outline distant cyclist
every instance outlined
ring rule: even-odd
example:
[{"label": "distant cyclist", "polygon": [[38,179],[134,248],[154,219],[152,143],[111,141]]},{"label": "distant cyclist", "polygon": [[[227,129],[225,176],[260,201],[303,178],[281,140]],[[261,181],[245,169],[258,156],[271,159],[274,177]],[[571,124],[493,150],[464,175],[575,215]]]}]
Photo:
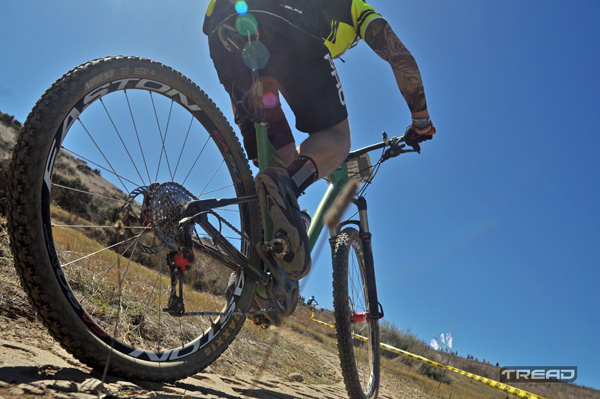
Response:
[{"label": "distant cyclist", "polygon": [[[220,80],[231,97],[236,122],[240,127],[247,155],[252,161],[257,158],[254,121],[269,122],[269,138],[288,167],[282,168],[268,167],[256,175],[256,186],[261,204],[265,205],[273,224],[274,236],[284,237],[289,242],[290,252],[277,262],[292,280],[297,280],[309,274],[311,265],[309,244],[297,199],[311,184],[334,171],[347,157],[350,147],[350,132],[345,98],[333,60],[355,45],[362,38],[382,58],[390,63],[398,86],[412,114],[412,122],[404,134],[405,143],[420,151],[419,143],[431,139],[435,131],[429,117],[421,76],[414,58],[395,34],[386,20],[362,0],[211,0],[207,10],[203,30],[208,36],[210,52]],[[297,147],[280,103],[281,93],[295,115],[297,130],[308,133],[308,138]]]}]

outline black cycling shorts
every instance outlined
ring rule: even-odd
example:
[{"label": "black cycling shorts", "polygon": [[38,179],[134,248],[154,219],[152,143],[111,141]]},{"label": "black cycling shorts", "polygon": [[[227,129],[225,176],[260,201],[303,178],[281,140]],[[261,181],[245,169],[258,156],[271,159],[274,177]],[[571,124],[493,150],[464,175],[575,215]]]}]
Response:
[{"label": "black cycling shorts", "polygon": [[[327,129],[347,119],[347,112],[341,84],[332,59],[321,38],[312,35],[272,13],[254,10],[243,16],[231,15],[215,27],[209,34],[210,53],[218,73],[219,78],[236,106],[236,122],[240,125],[248,157],[252,159],[256,159],[256,146],[253,120],[259,118],[271,125],[269,135],[276,150],[295,141],[279,104],[268,104],[272,98],[264,98],[264,103],[275,109],[268,109],[260,115],[252,104],[252,86],[257,77],[270,78],[276,82],[279,91],[290,107],[296,117],[296,128],[301,132],[312,133]],[[253,76],[252,67],[258,72]],[[245,34],[240,34],[240,27]]]}]

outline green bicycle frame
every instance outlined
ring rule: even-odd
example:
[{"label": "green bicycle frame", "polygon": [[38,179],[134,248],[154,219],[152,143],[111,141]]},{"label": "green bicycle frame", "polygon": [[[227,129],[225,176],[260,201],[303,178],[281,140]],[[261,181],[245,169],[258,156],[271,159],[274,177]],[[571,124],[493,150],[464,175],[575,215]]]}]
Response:
[{"label": "green bicycle frame", "polygon": [[[312,251],[321,233],[325,223],[324,218],[325,214],[344,187],[349,182],[346,161],[340,167],[328,176],[329,186],[319,204],[312,217],[311,224],[308,231],[309,242],[311,251]],[[259,169],[262,170],[267,167],[276,166],[283,167],[287,166],[280,157],[268,138],[268,124],[263,122],[255,123]],[[269,242],[272,237],[272,225],[266,211],[262,209],[265,242]]]}]

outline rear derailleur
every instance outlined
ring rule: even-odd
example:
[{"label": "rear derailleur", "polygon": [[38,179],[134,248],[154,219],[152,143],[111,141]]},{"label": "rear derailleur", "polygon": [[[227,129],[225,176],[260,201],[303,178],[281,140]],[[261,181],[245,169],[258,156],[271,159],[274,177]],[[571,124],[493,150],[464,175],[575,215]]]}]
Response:
[{"label": "rear derailleur", "polygon": [[183,295],[184,272],[189,271],[194,260],[194,252],[191,250],[183,250],[181,251],[172,251],[167,256],[167,263],[170,269],[171,285],[171,290],[168,302],[168,307],[162,310],[174,316],[181,316],[185,314],[185,309]]}]

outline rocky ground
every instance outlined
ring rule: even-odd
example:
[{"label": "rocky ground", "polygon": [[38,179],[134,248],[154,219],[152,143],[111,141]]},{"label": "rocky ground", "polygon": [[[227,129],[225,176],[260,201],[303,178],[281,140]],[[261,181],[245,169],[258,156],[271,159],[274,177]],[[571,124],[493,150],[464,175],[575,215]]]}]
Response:
[{"label": "rocky ground", "polygon": [[[308,384],[301,372],[278,376],[273,367],[260,368],[245,366],[236,356],[235,350],[230,349],[213,367],[186,379],[173,384],[152,383],[141,381],[128,381],[110,376],[105,377],[81,364],[69,354],[50,336],[33,311],[14,271],[4,219],[0,231],[0,332],[0,398],[43,398],[74,399],[126,397],[147,398],[200,398],[229,399],[238,398],[289,399],[293,398],[338,399],[347,397],[339,372],[338,361],[334,353],[325,352],[319,353],[320,359],[331,371],[333,383],[325,384]],[[404,397],[411,398],[422,397],[416,389],[408,388],[406,393],[399,393],[392,384],[381,392],[380,398],[387,399]],[[273,333],[280,342],[293,338],[293,332],[283,329],[274,329]]]}]

